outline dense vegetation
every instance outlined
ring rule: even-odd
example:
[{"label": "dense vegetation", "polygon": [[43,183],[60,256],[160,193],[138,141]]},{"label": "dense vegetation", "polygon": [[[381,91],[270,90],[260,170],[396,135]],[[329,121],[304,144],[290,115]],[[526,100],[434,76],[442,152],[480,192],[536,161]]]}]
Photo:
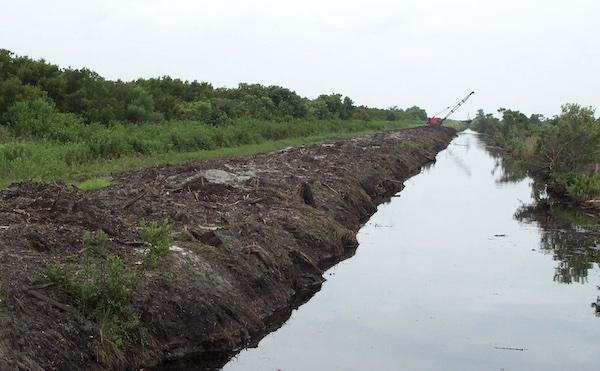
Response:
[{"label": "dense vegetation", "polygon": [[565,194],[578,201],[586,201],[600,197],[600,174],[598,174],[598,164],[600,160],[600,121],[596,120],[594,110],[590,107],[585,107],[575,104],[567,104],[562,107],[562,113],[552,118],[546,118],[541,115],[532,115],[528,117],[521,112],[500,108],[501,120],[480,110],[472,124],[474,129],[488,135],[490,140],[497,145],[509,151],[512,157],[519,160],[526,168],[546,177],[552,189]]},{"label": "dense vegetation", "polygon": [[414,106],[405,110],[395,107],[384,109],[356,106],[350,98],[337,94],[321,95],[315,99],[304,98],[287,88],[254,84],[241,84],[236,88],[215,88],[207,82],[184,81],[167,76],[126,82],[107,80],[89,69],[60,68],[43,60],[34,60],[0,49],[0,187],[11,182],[30,178],[37,179],[74,178],[164,162],[179,161],[192,158],[191,152],[206,151],[243,146],[255,146],[254,150],[264,150],[273,148],[272,142],[310,137],[314,140],[336,136],[410,126],[425,121],[427,116],[424,110]]},{"label": "dense vegetation", "polygon": [[[315,119],[323,120],[342,119],[379,120],[426,119],[425,111],[415,106],[404,110],[393,107],[389,109],[370,108],[362,106],[356,107],[351,99],[338,94],[321,95],[313,100],[301,97],[291,90],[276,86],[264,86],[257,84],[240,84],[236,89],[214,88],[210,83],[194,81],[184,81],[166,76],[159,78],[144,79],[128,82],[107,80],[89,69],[62,69],[45,61],[15,56],[10,51],[0,49],[0,117],[21,134],[47,136],[54,137],[52,127],[38,125],[40,116],[51,119],[52,124],[97,123],[108,124],[115,121],[135,123],[146,122],[159,122],[163,120],[193,120],[215,125],[225,124],[239,118],[251,118],[264,120]],[[24,112],[30,112],[29,122],[24,122]],[[65,139],[60,133],[56,139]]]}]

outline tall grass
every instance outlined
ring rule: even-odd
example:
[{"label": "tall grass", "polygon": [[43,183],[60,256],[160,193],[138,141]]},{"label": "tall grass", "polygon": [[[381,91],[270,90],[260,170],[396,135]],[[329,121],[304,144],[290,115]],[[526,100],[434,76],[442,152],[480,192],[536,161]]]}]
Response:
[{"label": "tall grass", "polygon": [[274,150],[291,145],[297,145],[335,138],[339,138],[420,125],[418,121],[304,121],[300,120],[283,122],[252,120],[243,120],[229,125],[217,127],[192,121],[176,121],[142,125],[120,124],[109,126],[93,125],[71,133],[69,141],[64,142],[49,139],[8,137],[0,141],[0,189],[12,183],[29,179],[42,181],[61,180],[78,182],[85,178],[106,176],[112,172],[131,170],[163,164],[174,164],[211,157],[243,155]]}]

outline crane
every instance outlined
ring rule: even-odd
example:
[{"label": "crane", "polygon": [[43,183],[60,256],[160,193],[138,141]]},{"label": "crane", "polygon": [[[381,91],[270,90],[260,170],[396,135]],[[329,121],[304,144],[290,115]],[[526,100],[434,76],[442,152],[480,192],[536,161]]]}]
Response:
[{"label": "crane", "polygon": [[[427,123],[431,126],[439,126],[452,114],[470,98],[470,97],[476,92],[472,91],[467,96],[460,100],[457,104],[452,107],[450,106],[438,113],[438,114],[428,118]],[[442,118],[436,116],[449,109],[451,110]]]}]

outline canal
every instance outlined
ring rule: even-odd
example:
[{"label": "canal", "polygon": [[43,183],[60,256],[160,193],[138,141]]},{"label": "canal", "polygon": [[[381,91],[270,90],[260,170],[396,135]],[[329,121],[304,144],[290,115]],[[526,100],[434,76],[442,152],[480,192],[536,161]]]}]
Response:
[{"label": "canal", "polygon": [[281,328],[262,339],[257,348],[244,350],[225,366],[224,370],[581,370],[599,370],[600,321],[592,304],[600,293],[599,246],[596,221],[584,213],[572,211],[546,198],[543,186],[504,165],[502,160],[491,154],[477,133],[466,131],[455,138],[448,148],[438,154],[436,162],[408,181],[404,190],[382,206],[358,234],[359,245],[356,255],[325,272],[327,283],[309,302],[299,308]]}]

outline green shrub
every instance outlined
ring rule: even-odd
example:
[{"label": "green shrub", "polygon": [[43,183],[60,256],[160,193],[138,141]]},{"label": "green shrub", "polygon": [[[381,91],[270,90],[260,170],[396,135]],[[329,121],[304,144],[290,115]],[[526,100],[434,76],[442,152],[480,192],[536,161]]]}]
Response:
[{"label": "green shrub", "polygon": [[174,149],[178,151],[188,151],[192,150],[196,147],[196,143],[195,138],[189,136],[183,133],[177,133],[175,132],[170,134],[170,141]]},{"label": "green shrub", "polygon": [[82,240],[83,240],[84,251],[87,257],[105,257],[106,255],[105,247],[108,237],[105,232],[100,230],[96,232],[90,232],[86,231],[83,236]]},{"label": "green shrub", "polygon": [[172,226],[166,219],[163,223],[153,222],[147,223],[143,220],[140,224],[141,234],[142,240],[149,245],[145,258],[146,262],[152,266],[156,266],[160,259],[166,257],[169,253],[172,242],[171,232]]},{"label": "green shrub", "polygon": [[138,154],[143,154],[141,155],[150,154],[152,151],[152,146],[150,142],[137,136],[132,136],[128,138],[128,145],[132,152]]},{"label": "green shrub", "polygon": [[582,173],[569,173],[567,174],[563,174],[557,177],[557,182],[565,187],[569,196],[573,197],[575,199],[583,201],[600,197],[600,175],[595,174],[593,175],[586,175]]},{"label": "green shrub", "polygon": [[23,137],[48,139],[62,143],[66,143],[76,140],[79,132],[83,127],[81,120],[74,114],[57,112],[52,102],[42,98],[38,98],[34,100],[17,102],[9,108],[6,115],[9,123],[15,135]]},{"label": "green shrub", "polygon": [[0,124],[0,144],[3,143],[8,142],[11,137],[11,133],[8,127]]},{"label": "green shrub", "polygon": [[115,133],[105,132],[100,133],[88,143],[88,149],[92,158],[105,159],[109,159],[118,158],[125,154],[129,153],[130,149],[127,137],[120,135],[118,129],[113,132]]},{"label": "green shrub", "polygon": [[63,266],[57,264],[51,263],[46,266],[46,273],[45,271],[46,276],[50,281],[58,283],[63,283],[67,280],[64,274],[65,270]]},{"label": "green shrub", "polygon": [[211,105],[209,102],[199,101],[193,102],[185,102],[181,103],[180,108],[180,115],[179,117],[185,120],[190,120],[204,122],[208,122],[211,112]]},{"label": "green shrub", "polygon": [[131,286],[135,281],[136,274],[120,257],[106,254],[105,247],[107,236],[102,232],[86,233],[83,238],[85,255],[82,269],[75,271],[71,265],[63,265],[51,264],[46,267],[45,273],[47,278],[62,288],[71,299],[76,308],[86,317],[95,321],[100,329],[103,341],[107,341],[117,348],[122,348],[131,334],[140,324],[138,316],[133,309],[130,303],[130,294]]},{"label": "green shrub", "polygon": [[0,160],[5,160],[3,161],[11,162],[24,157],[28,156],[29,152],[26,146],[20,143],[7,143],[9,144],[0,145]]},{"label": "green shrub", "polygon": [[16,135],[23,136],[30,136],[43,138],[48,134],[51,119],[55,113],[55,108],[53,104],[44,98],[38,98],[33,100],[17,102],[9,108],[6,115],[10,124]]},{"label": "green shrub", "polygon": [[95,160],[92,153],[89,148],[87,144],[78,144],[68,148],[64,151],[62,159],[66,165],[70,166],[79,165],[90,162]]}]

